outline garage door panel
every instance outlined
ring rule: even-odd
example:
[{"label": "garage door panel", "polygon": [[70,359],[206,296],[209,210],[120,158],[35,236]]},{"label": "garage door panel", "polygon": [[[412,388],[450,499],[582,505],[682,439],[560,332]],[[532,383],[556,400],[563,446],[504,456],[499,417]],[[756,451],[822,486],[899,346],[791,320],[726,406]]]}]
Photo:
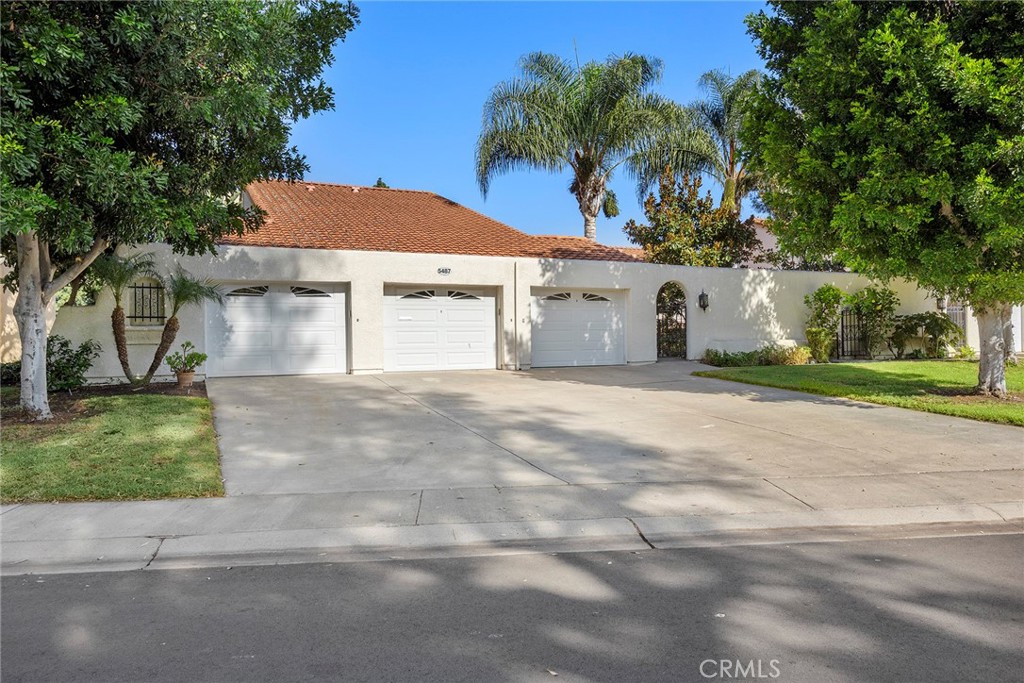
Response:
[{"label": "garage door panel", "polygon": [[620,294],[599,295],[609,300],[595,300],[595,294],[581,291],[562,291],[556,300],[537,295],[533,300],[532,351],[531,365],[535,367],[547,367],[625,364],[624,302]]},{"label": "garage door panel", "polygon": [[299,305],[288,309],[287,313],[288,319],[291,324],[335,324],[338,320],[338,313],[333,306],[303,306]]},{"label": "garage door panel", "polygon": [[476,329],[457,329],[453,330],[447,330],[446,337],[447,344],[476,344],[482,346],[488,344],[488,335],[484,330]]},{"label": "garage door panel", "polygon": [[398,330],[396,333],[396,342],[399,347],[418,346],[432,346],[438,344],[440,335],[437,330]]},{"label": "garage door panel", "polygon": [[334,368],[338,363],[337,353],[313,349],[302,352],[298,351],[290,351],[287,357],[288,363],[286,369],[292,372],[300,373],[321,372],[328,371]]},{"label": "garage door panel", "polygon": [[270,353],[262,354],[248,354],[241,353],[220,359],[218,375],[250,375],[273,374],[273,359]]},{"label": "garage door panel", "polygon": [[384,356],[384,371],[421,371],[455,369],[490,369],[496,367],[496,321],[494,297],[447,289],[443,290],[419,290],[407,295],[385,295]]},{"label": "garage door panel", "polygon": [[290,374],[335,373],[346,371],[345,294],[322,287],[315,289],[293,285],[224,286],[228,291],[224,306],[209,307],[207,318],[207,344],[210,357],[207,363],[207,373],[211,376],[232,376]]},{"label": "garage door panel", "polygon": [[435,324],[439,320],[440,312],[435,310],[423,309],[419,309],[408,306],[404,306],[396,309],[396,320],[404,322],[430,324]]},{"label": "garage door panel", "polygon": [[301,347],[305,346],[322,347],[332,347],[332,353],[334,353],[333,348],[339,345],[340,341],[337,334],[334,330],[290,330],[286,337],[286,344],[290,347]]}]

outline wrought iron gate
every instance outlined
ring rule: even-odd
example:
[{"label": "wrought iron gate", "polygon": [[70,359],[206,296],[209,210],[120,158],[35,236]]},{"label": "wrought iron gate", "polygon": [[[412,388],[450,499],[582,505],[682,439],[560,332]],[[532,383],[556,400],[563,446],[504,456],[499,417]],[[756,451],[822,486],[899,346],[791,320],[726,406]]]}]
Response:
[{"label": "wrought iron gate", "polygon": [[686,358],[686,299],[682,289],[676,285],[669,283],[662,287],[658,294],[657,301],[657,352],[659,358],[668,358],[673,357]]},{"label": "wrought iron gate", "polygon": [[835,356],[840,359],[845,358],[865,358],[869,357],[866,335],[862,319],[859,313],[848,308],[842,311],[840,325],[837,335],[835,349]]}]

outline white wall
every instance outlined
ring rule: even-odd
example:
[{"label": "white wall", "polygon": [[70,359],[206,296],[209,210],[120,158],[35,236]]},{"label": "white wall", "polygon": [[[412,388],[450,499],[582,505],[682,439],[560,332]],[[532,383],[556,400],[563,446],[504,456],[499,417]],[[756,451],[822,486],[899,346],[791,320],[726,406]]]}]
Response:
[{"label": "white wall", "polygon": [[[340,285],[348,289],[350,305],[348,325],[349,369],[356,374],[382,372],[383,304],[385,285],[401,285],[489,287],[496,291],[498,324],[498,366],[507,369],[530,367],[531,304],[533,287],[624,290],[626,301],[626,358],[631,364],[656,361],[655,303],[658,290],[667,282],[678,282],[687,294],[688,357],[699,358],[707,347],[734,351],[754,349],[768,343],[804,343],[803,330],[806,314],[803,297],[829,281],[849,292],[870,284],[865,278],[852,274],[687,267],[639,263],[551,260],[433,254],[311,250],[256,247],[224,247],[218,256],[180,257],[161,244],[146,248],[155,255],[159,271],[169,272],[178,262],[194,275],[229,283],[299,283]],[[97,380],[121,377],[108,319],[114,306],[108,291],[99,294],[95,307],[62,308],[53,331],[74,340],[97,339],[104,348],[90,375]],[[159,337],[159,330],[130,328],[128,334],[133,372],[146,371]],[[204,308],[184,309],[175,347],[187,338],[206,351]],[[901,313],[934,310],[934,301],[911,283],[893,283],[902,302]],[[703,290],[709,295],[709,309],[701,312],[696,297]],[[171,377],[165,365],[158,376]]]}]

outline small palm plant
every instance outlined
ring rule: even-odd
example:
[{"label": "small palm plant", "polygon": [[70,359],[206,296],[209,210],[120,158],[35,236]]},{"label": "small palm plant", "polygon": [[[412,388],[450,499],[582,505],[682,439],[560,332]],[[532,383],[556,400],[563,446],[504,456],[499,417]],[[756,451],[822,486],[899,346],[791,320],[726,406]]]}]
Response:
[{"label": "small palm plant", "polygon": [[171,308],[170,314],[164,325],[160,342],[155,352],[152,364],[141,382],[147,384],[151,381],[174,341],[180,326],[177,315],[185,306],[198,305],[205,301],[213,301],[223,304],[223,297],[213,282],[205,279],[201,280],[194,277],[179,266],[175,272],[164,280],[165,292],[170,296]]},{"label": "small palm plant", "polygon": [[142,277],[151,276],[155,274],[152,256],[148,254],[138,254],[127,257],[120,257],[114,254],[107,254],[98,257],[91,267],[92,273],[102,284],[111,289],[115,302],[115,306],[111,316],[112,329],[119,362],[128,381],[132,383],[139,382],[130,369],[126,336],[125,315],[123,305],[124,292],[130,284]]}]

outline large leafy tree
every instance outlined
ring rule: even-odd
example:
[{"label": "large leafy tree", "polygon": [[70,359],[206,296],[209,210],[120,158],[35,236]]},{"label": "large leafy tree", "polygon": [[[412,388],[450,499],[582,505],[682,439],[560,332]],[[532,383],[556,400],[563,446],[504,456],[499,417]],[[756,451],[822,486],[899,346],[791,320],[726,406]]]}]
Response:
[{"label": "large leafy tree", "polygon": [[760,245],[752,222],[741,222],[736,212],[724,206],[715,207],[710,191],[701,197],[702,177],[685,173],[677,184],[672,170],[665,168],[659,182],[659,196],[649,195],[644,203],[644,211],[649,223],[641,224],[631,220],[622,229],[632,242],[644,248],[646,258],[649,262],[679,265],[714,267],[730,267],[750,260]]},{"label": "large leafy tree", "polygon": [[879,278],[908,277],[937,292],[971,303],[982,335],[978,390],[1005,396],[1005,365],[1011,351],[1011,305],[1024,301],[1024,91],[1024,2],[972,2],[856,3],[844,0],[833,3],[771,2],[773,11],[750,16],[747,24],[770,71],[751,110],[745,135],[755,167],[769,175],[771,188],[763,194],[767,204],[786,219],[774,227],[782,243],[793,253],[839,257],[857,270]]},{"label": "large leafy tree", "polygon": [[740,134],[746,115],[748,103],[760,79],[760,72],[752,69],[734,78],[722,70],[712,70],[704,73],[698,83],[705,96],[693,105],[702,126],[717,147],[718,153],[710,158],[707,171],[724,187],[720,206],[732,211],[740,211],[744,197],[755,188],[756,178],[746,167]]},{"label": "large leafy tree", "polygon": [[0,240],[6,262],[16,266],[18,297],[15,308],[22,344],[21,404],[39,419],[51,416],[46,397],[44,308],[60,289],[81,274],[102,253],[114,246],[164,240],[187,254],[210,251],[220,235],[257,228],[261,212],[243,207],[237,189],[258,178],[300,178],[306,168],[305,160],[288,142],[291,122],[333,106],[333,94],[320,77],[325,66],[332,62],[332,45],[354,26],[359,14],[354,5],[308,0],[283,2],[200,0],[170,2],[3,2],[0,11],[2,59],[0,85],[4,114],[0,128],[0,179],[2,232]]},{"label": "large leafy tree", "polygon": [[532,53],[520,59],[521,76],[496,85],[484,106],[483,124],[476,151],[477,180],[485,197],[495,176],[519,169],[532,168],[555,172],[571,168],[573,179],[569,189],[577,201],[584,223],[584,236],[596,240],[596,218],[601,211],[609,218],[618,214],[616,199],[606,186],[616,170],[621,167],[638,181],[638,197],[643,194],[667,162],[680,169],[705,161],[711,152],[708,141],[690,112],[651,90],[663,74],[661,60],[630,54],[578,66],[553,54]]}]

